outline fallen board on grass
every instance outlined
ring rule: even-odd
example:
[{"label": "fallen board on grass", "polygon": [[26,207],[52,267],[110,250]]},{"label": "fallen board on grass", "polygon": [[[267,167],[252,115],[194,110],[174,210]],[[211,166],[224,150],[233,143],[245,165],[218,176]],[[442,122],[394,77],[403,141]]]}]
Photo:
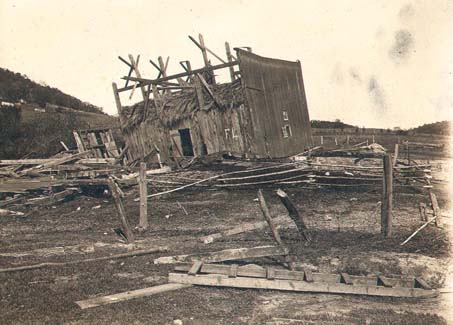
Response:
[{"label": "fallen board on grass", "polygon": [[116,294],[98,297],[86,300],[76,301],[76,304],[82,309],[92,308],[104,305],[109,304],[125,301],[137,298],[145,297],[156,294],[186,288],[191,287],[191,285],[180,284],[174,283],[167,284],[151,287],[130,291],[128,291]]},{"label": "fallen board on grass", "polygon": [[181,255],[161,257],[154,260],[154,264],[170,264],[188,262],[202,261],[206,263],[215,262],[261,257],[270,256],[282,256],[288,254],[288,249],[275,246],[261,246],[257,247],[249,248],[227,249],[221,251],[188,255]]}]

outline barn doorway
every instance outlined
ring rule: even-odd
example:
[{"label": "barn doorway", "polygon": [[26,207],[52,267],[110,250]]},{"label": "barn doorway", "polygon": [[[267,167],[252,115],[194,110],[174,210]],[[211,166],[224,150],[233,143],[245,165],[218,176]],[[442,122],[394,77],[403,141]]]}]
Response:
[{"label": "barn doorway", "polygon": [[194,154],[193,145],[189,128],[184,128],[186,129],[179,129],[178,131],[180,136],[182,151],[183,156],[194,156]]}]

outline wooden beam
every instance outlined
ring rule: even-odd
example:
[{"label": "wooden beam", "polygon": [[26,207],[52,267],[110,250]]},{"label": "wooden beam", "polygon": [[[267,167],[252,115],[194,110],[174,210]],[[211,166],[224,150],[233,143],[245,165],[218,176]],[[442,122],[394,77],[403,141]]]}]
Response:
[{"label": "wooden beam", "polygon": [[389,238],[392,234],[392,219],[393,197],[393,169],[391,161],[391,156],[388,154],[383,157],[383,190],[382,194],[381,217],[381,233],[384,238]]},{"label": "wooden beam", "polygon": [[[185,72],[168,76],[166,78],[150,79],[141,78],[133,77],[124,77],[121,79],[135,81],[140,82],[140,86],[144,86],[148,84],[158,84],[164,81],[172,80],[177,78],[190,76],[199,73],[207,72],[208,71],[212,71],[233,66],[238,65],[238,61],[234,61],[223,64],[207,67],[202,68],[193,70],[189,72]],[[120,92],[130,90],[134,87],[132,86],[128,86],[117,90]]]},{"label": "wooden beam", "polygon": [[[129,54],[129,58],[132,66],[133,66],[134,70],[135,73],[137,78],[141,78],[141,74],[138,68],[138,64],[140,56],[138,54],[137,58],[137,62],[131,54]],[[145,87],[139,85],[142,93],[143,99],[145,101],[147,96]],[[132,94],[131,95],[132,97]]]},{"label": "wooden beam", "polygon": [[114,95],[116,105],[120,122],[121,128],[124,124],[122,114],[122,106],[119,93],[117,86],[117,84],[113,82],[112,85],[112,87]]},{"label": "wooden beam", "polygon": [[140,205],[139,228],[142,231],[148,229],[149,224],[148,217],[147,191],[146,163],[141,161],[140,165],[139,178]]},{"label": "wooden beam", "polygon": [[207,82],[203,77],[201,74],[197,74],[197,76],[203,86],[207,91],[210,96],[218,108],[222,108],[220,103],[218,101],[214,94],[210,88],[209,84]]},{"label": "wooden beam", "polygon": [[267,289],[300,292],[313,292],[320,293],[345,294],[375,296],[406,297],[414,298],[421,297],[433,297],[437,296],[438,292],[434,290],[429,290],[414,288],[406,288],[402,287],[394,288],[389,288],[380,286],[350,285],[340,283],[336,284],[317,282],[310,283],[303,281],[279,280],[275,279],[271,280],[266,279],[242,277],[230,278],[224,275],[200,275],[190,276],[186,274],[169,273],[169,282],[176,283],[208,286],[259,289]]},{"label": "wooden beam", "polygon": [[204,253],[200,254],[186,255],[181,255],[162,257],[154,260],[154,264],[171,264],[184,262],[188,262],[203,261],[204,263],[208,263],[226,261],[251,258],[270,256],[280,256],[288,254],[288,250],[280,247],[274,246],[261,246],[259,247],[248,248],[228,249],[224,250],[215,252]]},{"label": "wooden beam", "polygon": [[[225,42],[225,48],[228,62],[230,63],[234,60],[232,56],[230,46],[228,42]],[[234,71],[235,73],[233,66],[230,66],[229,68],[230,76],[232,83],[236,78]]]},{"label": "wooden beam", "polygon": [[134,241],[134,236],[129,225],[120,195],[119,189],[117,184],[110,178],[107,181],[108,186],[111,194],[114,200],[115,205],[123,227],[126,237],[128,243],[133,243]]},{"label": "wooden beam", "polygon": [[133,299],[145,297],[153,295],[160,293],[172,291],[191,287],[191,285],[186,285],[173,283],[169,283],[152,287],[129,291],[124,292],[85,300],[76,301],[76,304],[82,309],[84,309],[96,307],[109,304],[116,303]]},{"label": "wooden beam", "polygon": [[[207,51],[205,45],[203,36],[200,32],[199,37],[199,39],[200,47],[205,65],[207,68],[211,67],[211,64],[209,60],[207,55]],[[208,81],[212,84],[215,84],[215,77],[213,71],[206,71],[208,72],[210,76],[210,80]]]},{"label": "wooden beam", "polygon": [[301,215],[296,207],[289,197],[283,190],[279,189],[278,189],[276,193],[277,195],[280,199],[282,203],[286,208],[288,212],[290,218],[293,220],[297,227],[300,233],[306,241],[310,241],[311,239],[306,226],[302,215]]},{"label": "wooden beam", "polygon": [[271,216],[267,204],[260,188],[258,191],[258,198],[261,210],[263,215],[271,230],[272,236],[277,243],[280,247],[285,248],[285,246],[280,236],[272,217]]},{"label": "wooden beam", "polygon": [[[261,222],[249,223],[244,223],[239,226],[235,227],[231,229],[209,235],[198,238],[205,244],[210,243],[218,239],[225,237],[231,236],[242,233],[266,228],[268,225],[268,221],[259,221]],[[286,216],[281,216],[272,219],[274,224],[284,224],[288,225],[294,223]]]}]

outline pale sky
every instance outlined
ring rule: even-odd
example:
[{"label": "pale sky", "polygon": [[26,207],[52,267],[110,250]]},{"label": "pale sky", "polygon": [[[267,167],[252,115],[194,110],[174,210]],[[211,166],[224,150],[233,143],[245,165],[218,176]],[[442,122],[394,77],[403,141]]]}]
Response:
[{"label": "pale sky", "polygon": [[[203,34],[207,47],[224,57],[224,42],[229,41],[232,47],[251,46],[255,54],[301,62],[311,119],[341,120],[355,125],[373,127],[410,127],[429,122],[453,118],[453,1],[441,0],[387,0],[260,1],[256,0],[190,1],[24,0],[0,0],[0,66],[27,75],[35,81],[43,81],[81,99],[102,107],[109,114],[117,114],[110,82],[115,81],[122,85],[121,77],[127,74],[127,67],[117,59],[117,55],[141,54],[140,67],[143,77],[156,78],[156,71],[147,60],[170,56],[170,73],[182,72],[178,61],[190,59],[193,68],[202,67],[201,52],[186,36]],[[136,91],[133,101],[140,101],[140,92]]]}]

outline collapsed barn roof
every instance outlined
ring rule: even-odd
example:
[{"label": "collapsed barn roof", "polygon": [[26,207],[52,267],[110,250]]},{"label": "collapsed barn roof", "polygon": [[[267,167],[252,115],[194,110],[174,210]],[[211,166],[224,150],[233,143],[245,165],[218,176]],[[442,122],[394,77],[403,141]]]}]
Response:
[{"label": "collapsed barn roof", "polygon": [[176,92],[164,94],[161,97],[160,110],[156,109],[156,104],[152,101],[148,104],[145,112],[145,102],[143,101],[131,106],[123,107],[121,114],[124,119],[123,130],[127,132],[134,127],[148,119],[160,119],[163,124],[170,128],[182,120],[190,118],[199,110],[203,110],[208,111],[212,109],[222,110],[231,109],[238,107],[243,104],[245,100],[242,86],[241,79],[237,79],[230,83],[217,84],[210,87],[215,98],[203,91],[204,106],[200,108],[195,93],[196,89],[186,89]]}]

